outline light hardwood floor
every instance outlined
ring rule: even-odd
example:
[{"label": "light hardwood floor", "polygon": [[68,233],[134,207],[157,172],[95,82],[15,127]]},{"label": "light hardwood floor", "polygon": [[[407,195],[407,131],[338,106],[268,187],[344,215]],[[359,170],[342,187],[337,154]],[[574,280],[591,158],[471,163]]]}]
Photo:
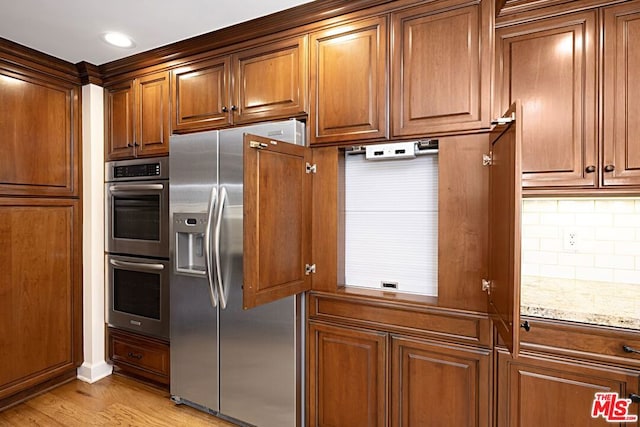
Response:
[{"label": "light hardwood floor", "polygon": [[112,375],[93,384],[89,384],[75,380],[0,413],[0,426],[63,426],[67,427],[84,426],[152,426],[165,427],[188,426],[229,427],[233,425],[184,405],[175,405],[169,398],[168,392],[116,375]]}]

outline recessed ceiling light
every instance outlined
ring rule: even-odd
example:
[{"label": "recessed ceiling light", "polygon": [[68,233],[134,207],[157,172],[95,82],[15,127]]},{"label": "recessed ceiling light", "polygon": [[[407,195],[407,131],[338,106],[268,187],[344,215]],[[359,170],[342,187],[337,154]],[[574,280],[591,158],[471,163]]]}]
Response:
[{"label": "recessed ceiling light", "polygon": [[115,46],[123,48],[132,48],[135,44],[132,39],[128,36],[124,34],[117,32],[108,32],[103,34],[103,40],[109,44]]}]

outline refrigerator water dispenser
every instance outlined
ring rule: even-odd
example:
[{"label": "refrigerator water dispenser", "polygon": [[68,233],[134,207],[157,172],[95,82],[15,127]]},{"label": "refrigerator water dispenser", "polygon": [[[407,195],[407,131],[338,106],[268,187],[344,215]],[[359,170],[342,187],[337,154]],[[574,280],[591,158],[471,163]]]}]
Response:
[{"label": "refrigerator water dispenser", "polygon": [[207,213],[174,213],[173,218],[173,225],[176,242],[175,243],[175,269],[176,273],[180,274],[201,276],[206,275],[206,260],[207,246],[205,240],[207,236]]}]

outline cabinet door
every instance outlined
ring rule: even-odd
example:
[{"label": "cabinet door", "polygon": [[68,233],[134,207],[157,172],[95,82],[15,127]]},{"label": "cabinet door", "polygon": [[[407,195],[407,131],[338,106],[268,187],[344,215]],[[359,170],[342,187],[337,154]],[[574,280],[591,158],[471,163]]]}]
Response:
[{"label": "cabinet door", "polygon": [[391,96],[392,136],[424,135],[489,127],[490,72],[491,52],[489,48],[489,32],[491,17],[490,1],[482,1],[482,6],[478,4],[443,11],[432,3],[392,14],[392,71],[391,75],[392,89]]},{"label": "cabinet door", "polygon": [[243,307],[247,309],[311,289],[310,273],[304,266],[311,263],[311,192],[312,176],[307,170],[311,154],[308,148],[245,133],[243,150],[244,160],[244,188],[243,245],[244,251],[243,274]]},{"label": "cabinet door", "polygon": [[520,99],[523,106],[523,153],[522,158],[523,186],[528,187],[582,186],[590,187],[595,186],[598,180],[597,162],[596,69],[596,51],[598,43],[596,36],[596,12],[588,11],[530,23],[497,29],[496,34],[497,63],[496,94],[498,112],[504,111],[515,99]]},{"label": "cabinet door", "polygon": [[[516,360],[505,352],[498,352],[497,375],[498,382],[497,393],[497,427],[517,426],[522,427],[556,426],[573,427],[610,426],[638,426],[640,423],[608,423],[602,417],[591,418],[595,392],[617,392],[621,398],[627,398],[630,393],[638,393],[640,373],[606,366],[599,366],[556,358],[546,358],[530,355],[520,355]],[[631,414],[638,414],[638,404],[630,404]]]},{"label": "cabinet door", "polygon": [[604,104],[603,115],[603,182],[604,186],[627,185],[640,185],[640,112],[640,42],[640,1],[634,1],[604,10],[604,27],[603,100]]},{"label": "cabinet door", "polygon": [[188,131],[218,128],[231,124],[230,103],[230,59],[227,55],[217,58],[182,67],[172,71],[172,93],[173,109],[172,130],[177,133]]},{"label": "cabinet door", "polygon": [[491,393],[490,368],[490,350],[475,350],[435,343],[397,337],[392,337],[391,373],[391,427],[446,426],[489,426],[491,421],[490,400]]},{"label": "cabinet door", "polygon": [[335,142],[384,138],[387,134],[386,106],[387,102],[386,83],[387,46],[386,37],[386,17],[377,17],[312,34],[310,43],[311,47],[310,60],[311,64],[310,91],[311,100],[310,111],[310,135],[311,143]]},{"label": "cabinet door", "polygon": [[105,127],[106,139],[105,147],[107,160],[111,160],[127,158],[133,158],[134,154],[134,96],[133,81],[128,81],[105,89],[105,101],[106,123]]},{"label": "cabinet door", "polygon": [[136,156],[147,156],[168,154],[169,150],[169,72],[162,72],[142,77],[136,80],[136,135],[134,145],[136,149]]},{"label": "cabinet door", "polygon": [[78,200],[62,200],[16,199],[4,198],[0,200],[0,246],[4,252],[0,259],[0,355],[0,399],[75,369],[81,361],[82,351],[81,248],[80,204]]},{"label": "cabinet door", "polygon": [[522,174],[521,170],[522,110],[520,103],[516,102],[504,115],[513,119],[509,124],[496,126],[491,133],[491,161],[489,175],[489,253],[488,283],[483,281],[483,288],[487,293],[487,310],[496,329],[512,353],[516,356],[519,351],[521,266],[521,185]]},{"label": "cabinet door", "polygon": [[306,36],[296,38],[273,43],[233,55],[232,62],[234,73],[233,83],[235,104],[232,108],[234,116],[234,122],[238,123],[294,116],[305,113],[307,106],[308,76],[307,57],[308,53]]},{"label": "cabinet door", "polygon": [[385,404],[386,388],[386,347],[387,337],[386,333],[320,324],[309,322],[308,337],[309,427],[336,427],[340,426],[379,427],[387,425]]},{"label": "cabinet door", "polygon": [[42,76],[32,76],[27,72],[22,70],[15,74],[8,71],[5,62],[0,75],[0,193],[10,195],[79,196],[79,180],[80,128],[79,88],[71,84],[65,84],[55,80],[50,81]]}]

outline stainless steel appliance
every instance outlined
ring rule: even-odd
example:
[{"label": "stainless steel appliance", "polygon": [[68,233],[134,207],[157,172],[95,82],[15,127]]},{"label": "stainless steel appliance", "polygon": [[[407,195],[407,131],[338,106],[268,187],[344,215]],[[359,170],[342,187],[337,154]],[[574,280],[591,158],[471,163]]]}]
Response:
[{"label": "stainless steel appliance", "polygon": [[105,247],[106,252],[150,257],[169,258],[168,204],[169,200],[169,162],[167,157],[142,159],[108,162],[105,169],[105,225]]},{"label": "stainless steel appliance", "polygon": [[107,162],[105,170],[105,205],[106,295],[106,318],[108,325],[161,338],[169,339],[169,285],[170,281],[169,244],[169,162],[167,157]]},{"label": "stainless steel appliance", "polygon": [[262,427],[279,427],[300,426],[303,422],[303,379],[304,295],[293,296],[248,310],[242,310],[243,230],[243,134],[249,133],[304,145],[304,124],[293,120],[232,129],[174,136],[170,140],[171,183],[170,189],[171,257],[172,270],[170,307],[171,327],[171,391],[172,399],[223,417]]},{"label": "stainless steel appliance", "polygon": [[144,334],[169,339],[169,290],[170,268],[168,260],[115,255],[107,254],[106,259],[106,277],[108,293],[106,297],[107,311],[107,322],[113,326]]}]

